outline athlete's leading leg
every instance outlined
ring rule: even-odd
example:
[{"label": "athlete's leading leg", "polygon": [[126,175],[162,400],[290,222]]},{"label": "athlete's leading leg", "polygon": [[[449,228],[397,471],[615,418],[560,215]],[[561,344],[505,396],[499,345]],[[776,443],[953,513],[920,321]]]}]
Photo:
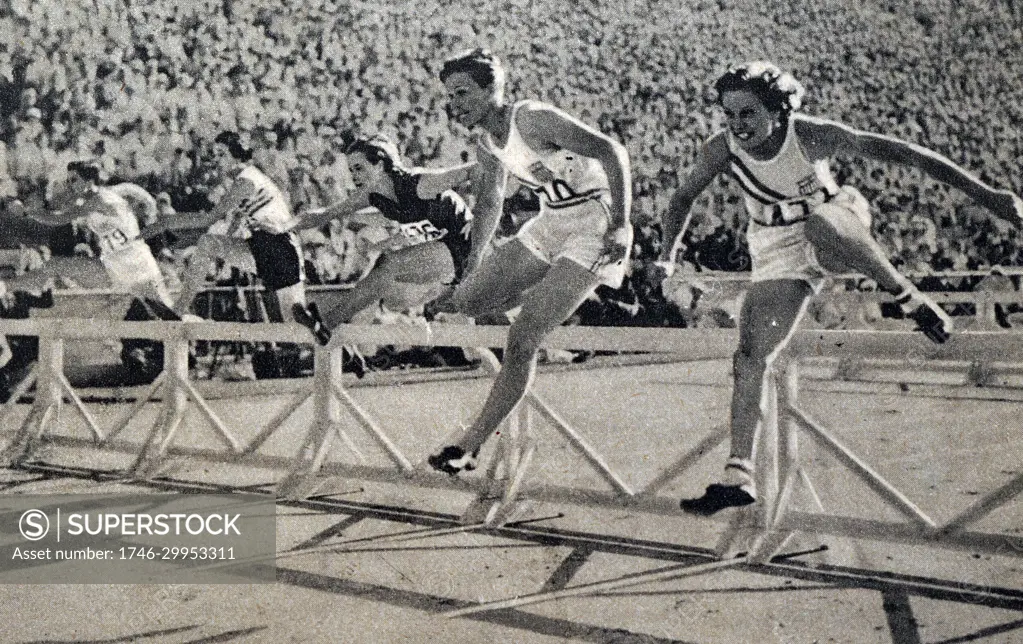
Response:
[{"label": "athlete's leading leg", "polygon": [[457,445],[445,447],[439,454],[430,457],[429,462],[436,469],[453,474],[474,464],[473,457],[506,417],[522,399],[534,376],[537,355],[543,339],[570,316],[600,282],[600,278],[582,266],[568,259],[558,259],[541,281],[523,297],[522,311],[510,328],[502,367],[480,413]]},{"label": "athlete's leading leg", "polygon": [[57,283],[76,288],[109,288],[112,284],[103,265],[99,259],[75,256],[77,257],[53,257],[41,266],[6,281],[9,290],[39,294],[54,287]]},{"label": "athlete's leading leg", "polygon": [[883,290],[894,295],[908,317],[916,321],[921,331],[934,342],[945,342],[953,327],[952,319],[935,303],[920,293],[912,283],[896,269],[856,212],[869,207],[845,192],[830,202],[819,206],[809,216],[806,223],[806,237],[813,247],[819,263],[831,272],[859,272],[874,280]]},{"label": "athlete's leading leg", "polygon": [[739,346],[733,357],[733,389],[731,405],[731,449],[722,484],[711,485],[702,498],[682,500],[682,508],[691,513],[709,515],[725,508],[753,503],[756,499],[754,480],[754,467],[758,425],[761,419],[762,394],[765,374],[774,358],[784,349],[802,317],[813,291],[803,280],[784,279],[753,283],[745,296],[739,319]]},{"label": "athlete's leading leg", "polygon": [[217,235],[203,235],[198,241],[181,279],[181,289],[177,300],[173,307],[175,313],[181,316],[189,312],[192,303],[196,295],[203,290],[208,276],[215,267],[218,259],[226,259],[226,255],[230,254],[229,247],[239,245],[244,247],[244,242]]},{"label": "athlete's leading leg", "polygon": [[444,305],[444,310],[461,313],[473,317],[489,313],[505,312],[519,305],[522,294],[545,278],[550,268],[549,264],[538,257],[518,239],[513,239],[495,249],[493,253],[485,258],[479,267],[457,286]]},{"label": "athlete's leading leg", "polygon": [[397,284],[412,284],[416,285],[439,284],[454,279],[454,266],[449,250],[437,241],[401,249],[381,255],[373,269],[350,290],[339,303],[321,312],[324,323],[331,329],[340,324],[349,322],[356,314],[386,298]]},{"label": "athlete's leading leg", "polygon": [[279,304],[282,317],[284,322],[292,322],[296,321],[296,307],[301,310],[306,309],[306,299],[305,286],[302,281],[296,284],[276,289],[274,292]]}]

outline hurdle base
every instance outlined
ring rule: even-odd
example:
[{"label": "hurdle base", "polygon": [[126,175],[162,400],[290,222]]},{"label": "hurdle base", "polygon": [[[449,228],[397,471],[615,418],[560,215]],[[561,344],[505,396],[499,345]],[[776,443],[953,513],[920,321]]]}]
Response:
[{"label": "hurdle base", "polygon": [[0,465],[11,468],[17,468],[30,460],[43,442],[45,432],[50,420],[59,414],[59,408],[55,405],[34,406],[24,421],[9,443],[0,454]]}]

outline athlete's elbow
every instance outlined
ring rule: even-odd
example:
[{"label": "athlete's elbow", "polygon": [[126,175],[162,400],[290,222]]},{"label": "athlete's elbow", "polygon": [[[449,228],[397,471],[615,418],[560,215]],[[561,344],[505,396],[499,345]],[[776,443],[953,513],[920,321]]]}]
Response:
[{"label": "athlete's elbow", "polygon": [[617,167],[623,176],[627,176],[630,171],[630,161],[628,152],[625,146],[614,140],[606,137],[603,141],[603,148],[600,155],[603,161],[605,166],[609,166]]},{"label": "athlete's elbow", "polygon": [[668,205],[668,214],[676,217],[681,218],[688,214],[692,206],[694,199],[688,192],[681,190],[677,190],[671,198]]}]

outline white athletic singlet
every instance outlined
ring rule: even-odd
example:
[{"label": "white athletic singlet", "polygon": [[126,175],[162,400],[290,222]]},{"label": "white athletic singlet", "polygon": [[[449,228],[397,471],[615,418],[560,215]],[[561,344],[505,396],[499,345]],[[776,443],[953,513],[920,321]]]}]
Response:
[{"label": "white athletic singlet", "polygon": [[230,215],[242,218],[251,230],[261,230],[274,234],[284,233],[293,218],[288,202],[281,191],[271,179],[256,167],[250,165],[244,167],[236,179],[246,179],[254,184],[251,194],[241,201],[241,202]]},{"label": "white athletic singlet", "polygon": [[498,148],[489,133],[485,133],[482,140],[489,152],[502,162],[510,173],[540,196],[541,212],[566,208],[592,199],[609,200],[609,186],[607,176],[598,160],[560,149],[547,152],[539,152],[529,147],[522,137],[516,125],[517,112],[522,105],[543,106],[536,101],[520,101],[513,106],[507,144],[502,148]]},{"label": "white athletic singlet", "polygon": [[811,163],[802,149],[795,130],[795,121],[800,117],[790,116],[785,139],[780,151],[774,158],[763,161],[755,159],[745,152],[731,133],[727,134],[731,172],[743,189],[746,206],[752,220],[763,226],[779,226],[788,225],[804,220],[811,209],[838,194],[839,188],[831,174],[827,158]]},{"label": "white athletic singlet", "polygon": [[94,198],[100,202],[85,215],[78,218],[97,239],[101,257],[123,249],[139,237],[140,229],[135,215],[129,203],[114,190],[106,188],[98,188]]},{"label": "white athletic singlet", "polygon": [[140,236],[140,230],[137,218],[128,201],[115,189],[98,187],[94,197],[99,203],[93,202],[87,214],[77,219],[96,237],[99,248],[99,257],[114,288],[123,289],[145,295],[154,295],[167,305],[171,306],[172,300],[165,286],[162,273],[148,245]]}]

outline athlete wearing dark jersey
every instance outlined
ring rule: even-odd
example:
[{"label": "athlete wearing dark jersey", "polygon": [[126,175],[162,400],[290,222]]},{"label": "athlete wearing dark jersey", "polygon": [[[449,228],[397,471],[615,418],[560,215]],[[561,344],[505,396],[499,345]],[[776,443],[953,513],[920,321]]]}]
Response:
[{"label": "athlete wearing dark jersey", "polygon": [[298,226],[305,228],[319,226],[333,219],[357,221],[364,210],[373,209],[380,213],[369,216],[373,223],[398,223],[399,233],[377,245],[384,249],[373,267],[338,304],[324,311],[323,317],[312,304],[306,317],[296,308],[296,320],[307,325],[325,344],[329,336],[329,330],[350,320],[358,312],[381,302],[393,310],[404,310],[424,305],[449,291],[451,283],[461,278],[471,254],[470,231],[472,216],[470,209],[453,189],[467,181],[471,166],[466,165],[440,170],[404,167],[394,144],[384,137],[358,138],[345,152],[356,190],[344,201],[320,210],[308,211],[299,217]]},{"label": "athlete wearing dark jersey", "polygon": [[471,227],[471,211],[460,196],[452,190],[447,190],[431,199],[425,199],[419,196],[418,190],[421,174],[396,168],[392,175],[394,198],[371,191],[368,196],[369,204],[378,210],[383,216],[400,224],[402,233],[412,244],[439,240],[449,250],[455,265],[456,279],[460,278],[462,269],[471,249],[470,231]]}]

